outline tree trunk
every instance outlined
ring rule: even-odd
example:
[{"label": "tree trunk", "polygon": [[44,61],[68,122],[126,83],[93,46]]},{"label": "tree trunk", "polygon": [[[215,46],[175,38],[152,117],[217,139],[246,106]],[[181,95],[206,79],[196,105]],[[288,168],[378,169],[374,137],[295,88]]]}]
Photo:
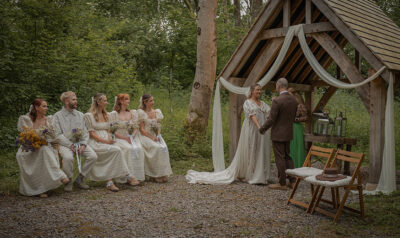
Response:
[{"label": "tree trunk", "polygon": [[234,10],[235,26],[240,26],[241,24],[241,12],[240,14],[241,9],[241,5],[240,0],[234,0],[234,6],[235,6]]},{"label": "tree trunk", "polygon": [[216,22],[217,4],[217,0],[199,0],[198,14],[197,47],[197,59],[195,77],[192,89],[188,112],[185,123],[187,134],[202,132],[204,132],[207,126],[216,72],[217,54]]}]

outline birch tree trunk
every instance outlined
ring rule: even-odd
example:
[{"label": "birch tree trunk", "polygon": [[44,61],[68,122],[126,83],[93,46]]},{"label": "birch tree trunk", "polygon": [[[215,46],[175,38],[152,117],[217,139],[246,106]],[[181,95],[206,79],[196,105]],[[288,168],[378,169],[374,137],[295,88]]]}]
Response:
[{"label": "birch tree trunk", "polygon": [[196,134],[199,132],[204,132],[207,127],[213,90],[216,72],[217,52],[216,24],[217,0],[199,0],[198,12],[197,15],[198,19],[197,38],[197,61],[194,81],[191,94],[188,113],[185,122],[185,126],[187,134]]}]

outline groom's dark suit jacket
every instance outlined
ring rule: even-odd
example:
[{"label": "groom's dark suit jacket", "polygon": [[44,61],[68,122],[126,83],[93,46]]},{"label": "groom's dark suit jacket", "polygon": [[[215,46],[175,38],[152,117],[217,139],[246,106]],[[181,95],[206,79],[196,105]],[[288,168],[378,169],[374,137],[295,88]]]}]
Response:
[{"label": "groom's dark suit jacket", "polygon": [[295,120],[298,104],[296,98],[285,91],[272,101],[271,110],[268,117],[266,122],[264,124],[260,129],[261,132],[264,132],[270,128],[271,128],[271,141],[286,142],[292,140],[293,136],[293,124]]}]

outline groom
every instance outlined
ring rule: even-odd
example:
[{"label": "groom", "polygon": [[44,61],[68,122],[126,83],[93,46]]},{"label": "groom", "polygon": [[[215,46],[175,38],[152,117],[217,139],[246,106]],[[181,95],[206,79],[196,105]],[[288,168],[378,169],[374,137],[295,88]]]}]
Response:
[{"label": "groom", "polygon": [[[298,104],[296,99],[288,93],[287,89],[288,87],[288,81],[284,78],[280,78],[276,83],[276,90],[279,94],[278,98],[273,99],[270,113],[265,123],[259,130],[262,135],[271,127],[271,138],[273,145],[275,160],[278,171],[279,184],[270,184],[268,188],[286,190],[286,176],[285,169],[294,169],[294,164],[292,159],[290,156],[290,142],[293,137],[293,124],[295,121],[296,113]],[[290,185],[289,183],[290,188],[295,179],[293,177],[289,177]]]}]

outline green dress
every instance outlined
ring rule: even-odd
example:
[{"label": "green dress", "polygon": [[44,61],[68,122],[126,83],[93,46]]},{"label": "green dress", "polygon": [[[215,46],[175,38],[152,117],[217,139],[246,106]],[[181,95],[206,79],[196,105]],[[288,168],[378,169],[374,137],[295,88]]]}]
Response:
[{"label": "green dress", "polygon": [[290,155],[293,160],[294,164],[294,167],[297,168],[302,167],[306,156],[305,150],[304,139],[304,129],[302,124],[298,122],[294,122],[293,127],[293,138],[290,143]]}]

